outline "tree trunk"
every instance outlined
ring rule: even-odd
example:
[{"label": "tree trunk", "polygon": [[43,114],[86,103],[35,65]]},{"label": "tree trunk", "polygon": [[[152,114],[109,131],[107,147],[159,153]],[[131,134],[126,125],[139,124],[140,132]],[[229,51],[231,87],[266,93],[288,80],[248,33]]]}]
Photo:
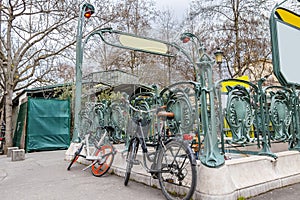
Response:
[{"label": "tree trunk", "polygon": [[13,90],[9,88],[7,88],[5,96],[5,120],[6,124],[5,135],[5,153],[7,149],[7,147],[13,146],[13,142],[12,121],[12,98]]}]

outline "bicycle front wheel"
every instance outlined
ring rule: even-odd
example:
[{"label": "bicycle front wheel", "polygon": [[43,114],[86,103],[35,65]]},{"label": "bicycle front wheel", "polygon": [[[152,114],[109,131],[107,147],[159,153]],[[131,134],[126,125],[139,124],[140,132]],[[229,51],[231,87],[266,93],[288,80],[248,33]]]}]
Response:
[{"label": "bicycle front wheel", "polygon": [[135,159],[136,161],[136,156],[138,149],[138,142],[137,138],[132,138],[134,139],[131,139],[127,155],[126,160],[127,163],[124,182],[124,185],[127,186],[130,178],[131,172],[131,170],[133,166]]},{"label": "bicycle front wheel", "polygon": [[175,141],[175,140],[166,144],[164,149],[161,150],[158,160],[158,169],[161,171],[158,173],[158,177],[161,188],[164,195],[168,200],[173,200],[178,199],[187,200],[191,199],[196,187],[197,174],[195,161],[191,154],[191,149],[182,141]]},{"label": "bicycle front wheel", "polygon": [[113,162],[114,158],[115,150],[113,146],[109,143],[102,145],[96,152],[95,155],[96,156],[100,159],[98,161],[92,165],[91,170],[93,175],[99,177],[104,175],[110,168]]},{"label": "bicycle front wheel", "polygon": [[68,170],[70,170],[71,166],[77,161],[83,148],[84,144],[82,142],[81,145],[77,151],[75,152],[74,156],[67,169]]}]

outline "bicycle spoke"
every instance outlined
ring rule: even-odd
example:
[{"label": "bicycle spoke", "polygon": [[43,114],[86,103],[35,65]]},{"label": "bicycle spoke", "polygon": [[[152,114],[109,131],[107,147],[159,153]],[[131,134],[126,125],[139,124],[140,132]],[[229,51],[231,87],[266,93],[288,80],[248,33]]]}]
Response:
[{"label": "bicycle spoke", "polygon": [[159,169],[161,169],[161,173],[159,173],[159,181],[163,192],[167,199],[190,199],[195,189],[196,181],[196,167],[191,164],[191,158],[188,153],[187,147],[182,142],[172,141],[166,145],[165,151],[161,152],[159,164]]}]

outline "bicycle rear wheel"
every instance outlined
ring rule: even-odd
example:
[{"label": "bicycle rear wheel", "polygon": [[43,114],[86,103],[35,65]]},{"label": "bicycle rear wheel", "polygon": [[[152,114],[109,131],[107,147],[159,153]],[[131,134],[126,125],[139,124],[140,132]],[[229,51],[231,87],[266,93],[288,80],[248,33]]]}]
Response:
[{"label": "bicycle rear wheel", "polygon": [[67,169],[68,170],[70,170],[71,166],[77,161],[83,148],[84,144],[82,142],[81,145],[77,151],[75,152],[74,156]]},{"label": "bicycle rear wheel", "polygon": [[113,146],[109,143],[102,145],[96,152],[95,155],[99,157],[99,159],[96,163],[92,165],[91,170],[93,175],[99,177],[105,174],[110,168],[113,162],[114,158],[115,150]]},{"label": "bicycle rear wheel", "polygon": [[175,141],[175,140],[166,144],[164,149],[161,150],[158,160],[158,169],[161,170],[158,174],[158,177],[161,188],[164,195],[168,200],[173,200],[178,199],[187,200],[191,199],[196,187],[197,174],[195,161],[191,154],[191,149],[189,149],[188,145],[181,141]]},{"label": "bicycle rear wheel", "polygon": [[131,172],[131,170],[133,166],[135,159],[136,161],[136,156],[138,149],[138,139],[136,138],[134,138],[130,140],[130,143],[126,159],[127,164],[126,169],[124,180],[124,185],[127,186],[130,178]]}]

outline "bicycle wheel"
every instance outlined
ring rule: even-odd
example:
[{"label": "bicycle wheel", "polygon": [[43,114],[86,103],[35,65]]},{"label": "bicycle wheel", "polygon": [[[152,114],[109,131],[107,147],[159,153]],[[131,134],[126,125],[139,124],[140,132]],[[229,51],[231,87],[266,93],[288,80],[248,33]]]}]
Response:
[{"label": "bicycle wheel", "polygon": [[92,165],[91,170],[93,175],[99,177],[105,174],[110,168],[113,162],[114,158],[115,150],[113,146],[109,143],[102,145],[96,152],[95,155],[99,157],[99,159],[96,163]]},{"label": "bicycle wheel", "polygon": [[168,200],[182,199],[183,200],[189,200],[192,196],[195,190],[196,184],[197,174],[195,161],[191,155],[191,151],[186,143],[179,141],[174,141],[176,140],[170,142],[165,145],[165,149],[162,149],[158,158],[158,169],[161,171],[158,173],[158,177],[161,188],[164,195]]},{"label": "bicycle wheel", "polygon": [[78,150],[75,152],[74,156],[67,169],[68,170],[70,170],[71,166],[77,161],[83,148],[84,144],[82,143]]},{"label": "bicycle wheel", "polygon": [[126,187],[128,184],[128,182],[131,174],[131,170],[133,166],[134,162],[136,158],[136,156],[138,149],[138,142],[137,138],[132,138],[134,139],[131,139],[127,155],[126,160],[127,163],[125,175],[124,184]]}]

